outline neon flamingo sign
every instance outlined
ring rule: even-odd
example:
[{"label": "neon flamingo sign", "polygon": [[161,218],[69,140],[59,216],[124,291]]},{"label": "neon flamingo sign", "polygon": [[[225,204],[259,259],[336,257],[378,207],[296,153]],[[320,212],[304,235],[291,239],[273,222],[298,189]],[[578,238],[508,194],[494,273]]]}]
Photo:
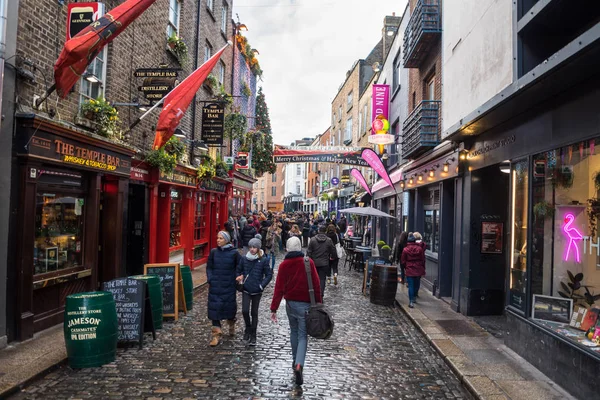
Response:
[{"label": "neon flamingo sign", "polygon": [[579,249],[576,243],[577,240],[582,240],[583,238],[582,234],[575,228],[571,226],[575,219],[575,216],[570,213],[566,214],[564,219],[565,225],[563,226],[563,230],[569,240],[566,251],[564,255],[564,260],[568,261],[572,249],[574,249],[575,256],[575,260],[577,263],[581,263]]}]

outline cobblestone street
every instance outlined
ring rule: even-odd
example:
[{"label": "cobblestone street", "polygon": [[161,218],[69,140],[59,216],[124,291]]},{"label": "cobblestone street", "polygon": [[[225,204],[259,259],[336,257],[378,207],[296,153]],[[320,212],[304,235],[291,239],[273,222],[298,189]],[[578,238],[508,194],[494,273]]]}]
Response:
[{"label": "cobblestone street", "polygon": [[225,335],[223,343],[215,348],[208,347],[210,323],[206,316],[206,286],[196,295],[193,311],[175,323],[167,323],[153,342],[149,335],[142,351],[137,348],[119,349],[116,362],[100,368],[73,370],[65,366],[36,381],[10,399],[60,399],[67,398],[90,399],[131,399],[136,398],[177,399],[188,398],[211,399],[285,398],[370,399],[405,399],[470,398],[457,379],[438,355],[399,309],[373,305],[361,294],[362,274],[343,271],[338,286],[328,285],[324,299],[333,312],[336,325],[333,337],[326,341],[310,339],[304,374],[305,383],[301,389],[293,383],[287,319],[283,305],[278,312],[279,322],[275,326],[269,319],[269,308],[274,280],[268,287],[261,303],[257,347],[246,347],[242,341],[243,321],[239,305],[236,336],[232,338]]}]

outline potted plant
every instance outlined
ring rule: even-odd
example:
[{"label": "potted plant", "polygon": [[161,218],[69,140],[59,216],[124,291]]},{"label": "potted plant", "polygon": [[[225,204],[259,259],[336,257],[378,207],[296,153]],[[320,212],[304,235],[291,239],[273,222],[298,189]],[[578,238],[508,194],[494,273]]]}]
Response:
[{"label": "potted plant", "polygon": [[94,129],[97,134],[104,137],[120,137],[121,133],[120,125],[120,121],[117,110],[103,97],[99,97],[96,99],[89,99],[83,102],[80,109],[81,115],[87,119],[93,122]]},{"label": "potted plant", "polygon": [[174,32],[168,37],[168,44],[169,48],[176,56],[180,63],[185,63],[187,60],[187,47],[184,41]]},{"label": "potted plant", "polygon": [[382,247],[386,245],[385,241],[381,240],[379,240],[376,245],[377,245],[378,250],[381,251]]},{"label": "potted plant", "polygon": [[208,156],[202,156],[200,165],[198,167],[197,171],[197,175],[199,180],[210,180],[215,176],[216,172],[215,164],[213,160]]},{"label": "potted plant", "polygon": [[588,222],[590,229],[590,236],[596,236],[597,228],[597,220],[600,215],[600,199],[596,198],[591,198],[587,200],[587,209],[586,209],[588,217]]},{"label": "potted plant", "polygon": [[153,167],[158,168],[162,172],[167,174],[172,173],[174,169],[177,164],[177,157],[166,152],[164,148],[161,148],[157,150],[152,150],[147,153],[145,157],[146,163]]},{"label": "potted plant", "polygon": [[218,80],[213,74],[209,74],[206,79],[205,81],[205,85],[210,89],[212,93],[214,93],[220,88],[220,84]]},{"label": "potted plant", "polygon": [[385,259],[385,260],[389,260],[391,255],[391,248],[388,244],[382,246],[379,252],[381,257]]},{"label": "potted plant", "polygon": [[322,194],[320,198],[321,201],[328,201],[329,199],[329,198],[328,194],[324,193],[326,194]]},{"label": "potted plant", "polygon": [[552,204],[544,200],[541,201],[535,204],[533,210],[535,219],[539,218],[543,220],[543,219],[551,217],[553,217],[555,213],[555,210]]},{"label": "potted plant", "polygon": [[229,176],[228,171],[229,169],[226,163],[219,157],[218,157],[215,163],[215,173],[217,177],[226,178],[230,177]]}]

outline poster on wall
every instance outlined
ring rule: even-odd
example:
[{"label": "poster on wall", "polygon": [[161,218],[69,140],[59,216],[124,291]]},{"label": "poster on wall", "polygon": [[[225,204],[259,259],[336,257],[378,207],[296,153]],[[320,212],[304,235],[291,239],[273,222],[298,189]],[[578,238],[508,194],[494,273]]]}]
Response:
[{"label": "poster on wall", "polygon": [[481,239],[481,254],[503,254],[503,223],[499,222],[482,222]]}]

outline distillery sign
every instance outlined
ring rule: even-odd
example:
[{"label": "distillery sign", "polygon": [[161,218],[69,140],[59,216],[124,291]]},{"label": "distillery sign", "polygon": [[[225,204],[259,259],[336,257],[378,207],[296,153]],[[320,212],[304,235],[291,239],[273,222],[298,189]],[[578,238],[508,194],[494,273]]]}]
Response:
[{"label": "distillery sign", "polygon": [[27,148],[29,155],[61,162],[73,166],[120,175],[130,176],[131,157],[126,154],[121,154],[95,146],[86,144],[67,138],[55,135],[48,132],[38,131],[31,140]]}]

